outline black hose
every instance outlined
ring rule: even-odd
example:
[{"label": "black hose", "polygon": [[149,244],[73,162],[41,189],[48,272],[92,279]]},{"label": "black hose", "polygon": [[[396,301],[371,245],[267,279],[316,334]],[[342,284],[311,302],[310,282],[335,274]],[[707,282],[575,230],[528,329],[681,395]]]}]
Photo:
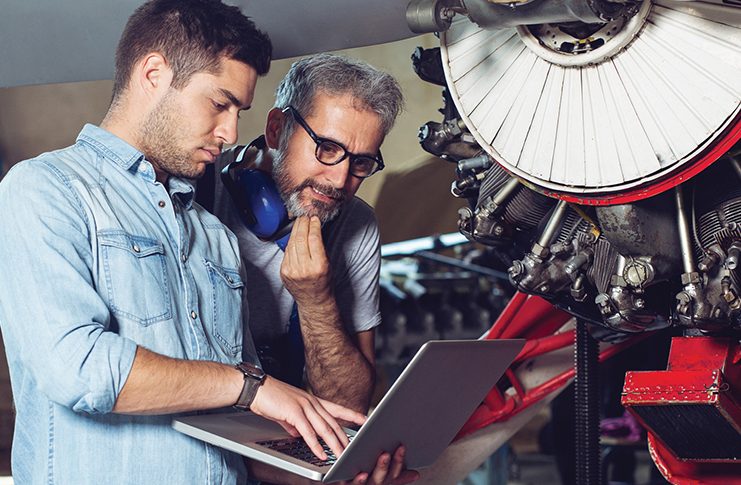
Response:
[{"label": "black hose", "polygon": [[599,391],[598,370],[599,343],[588,333],[588,322],[577,318],[575,340],[575,357],[576,375],[575,379],[576,447],[576,485],[601,485],[602,479],[600,460],[601,456],[599,440],[599,425],[600,421],[599,410]]}]

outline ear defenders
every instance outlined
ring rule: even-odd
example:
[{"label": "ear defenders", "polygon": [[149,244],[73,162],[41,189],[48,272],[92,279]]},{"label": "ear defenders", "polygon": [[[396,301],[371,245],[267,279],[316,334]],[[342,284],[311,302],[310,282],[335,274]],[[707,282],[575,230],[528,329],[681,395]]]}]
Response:
[{"label": "ear defenders", "polygon": [[252,142],[239,153],[233,162],[226,165],[221,172],[221,178],[237,209],[243,222],[249,230],[261,240],[275,242],[283,249],[287,242],[293,223],[289,218],[286,208],[275,183],[270,175],[260,170],[243,168],[245,154],[252,146],[262,151],[266,146],[265,137],[261,136]]}]

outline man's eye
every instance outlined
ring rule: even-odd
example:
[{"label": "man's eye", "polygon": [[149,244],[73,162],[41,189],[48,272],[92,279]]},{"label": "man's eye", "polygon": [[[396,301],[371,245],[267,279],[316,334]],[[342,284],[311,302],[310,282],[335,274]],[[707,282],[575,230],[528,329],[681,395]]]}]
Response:
[{"label": "man's eye", "polygon": [[212,104],[215,109],[221,111],[225,109],[226,109],[227,106],[224,104],[212,100]]}]

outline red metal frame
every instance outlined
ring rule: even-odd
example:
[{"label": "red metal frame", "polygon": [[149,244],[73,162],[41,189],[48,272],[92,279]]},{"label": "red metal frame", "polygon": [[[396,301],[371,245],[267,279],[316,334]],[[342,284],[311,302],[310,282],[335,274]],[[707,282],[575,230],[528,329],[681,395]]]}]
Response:
[{"label": "red metal frame", "polygon": [[[520,363],[535,357],[574,345],[574,330],[554,334],[572,318],[570,314],[558,309],[542,298],[517,292],[486,335],[484,339],[511,338],[523,338],[528,339],[525,346],[498,384],[489,393],[458,434],[456,440],[496,422],[505,421],[554,392],[566,386],[574,376],[575,371],[572,367],[548,380],[539,386],[527,389],[517,377],[514,371]],[[622,343],[610,346],[600,352],[600,361],[604,361],[624,349],[649,335],[649,333],[637,335]],[[515,391],[505,393],[509,387]]]}]

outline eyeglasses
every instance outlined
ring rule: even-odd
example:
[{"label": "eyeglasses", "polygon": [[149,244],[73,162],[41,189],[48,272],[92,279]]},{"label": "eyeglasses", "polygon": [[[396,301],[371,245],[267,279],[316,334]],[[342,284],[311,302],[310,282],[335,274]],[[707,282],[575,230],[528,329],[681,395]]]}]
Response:
[{"label": "eyeglasses", "polygon": [[365,155],[354,154],[350,152],[340,143],[330,139],[321,137],[316,134],[293,106],[288,106],[281,111],[284,113],[290,113],[298,124],[304,129],[316,144],[315,156],[318,161],[325,165],[332,166],[341,163],[344,159],[348,158],[350,163],[349,173],[352,175],[359,178],[366,178],[383,169],[385,166],[380,151],[376,157]]}]

